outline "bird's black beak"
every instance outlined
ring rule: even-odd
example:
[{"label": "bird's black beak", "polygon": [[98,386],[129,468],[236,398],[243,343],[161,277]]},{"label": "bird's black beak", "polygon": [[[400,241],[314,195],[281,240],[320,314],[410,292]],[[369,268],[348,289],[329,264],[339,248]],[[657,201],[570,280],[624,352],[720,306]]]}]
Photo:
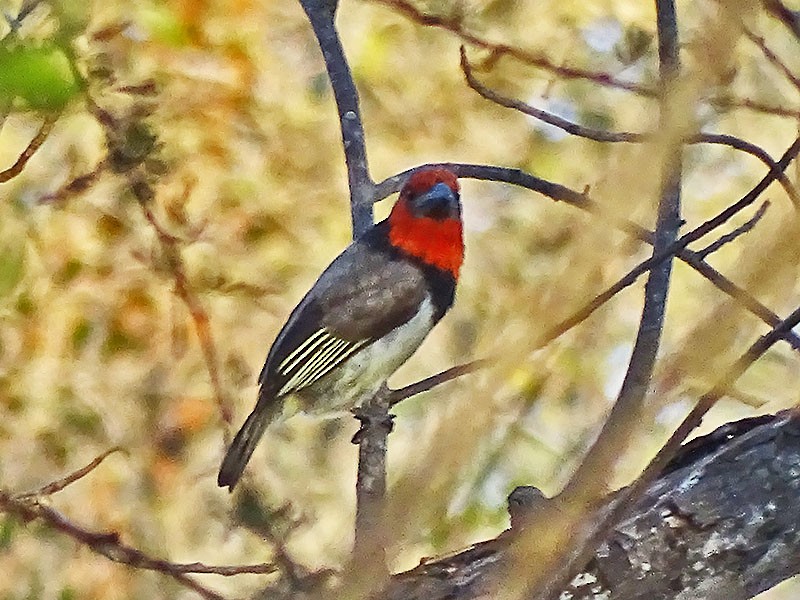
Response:
[{"label": "bird's black beak", "polygon": [[431,189],[415,198],[413,203],[420,215],[430,218],[441,220],[460,217],[460,205],[457,193],[452,190],[447,184],[441,182],[434,185]]}]

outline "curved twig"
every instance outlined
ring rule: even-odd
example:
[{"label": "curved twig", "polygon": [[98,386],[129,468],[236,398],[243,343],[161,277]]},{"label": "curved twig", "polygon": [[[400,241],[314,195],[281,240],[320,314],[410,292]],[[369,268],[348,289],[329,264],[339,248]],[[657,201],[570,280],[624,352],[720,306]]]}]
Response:
[{"label": "curved twig", "polygon": [[[504,95],[482,84],[475,76],[472,66],[467,57],[465,47],[461,46],[460,66],[469,87],[486,99],[499,105],[525,114],[562,130],[572,135],[604,143],[643,143],[652,138],[652,134],[636,132],[614,132],[587,127],[573,122],[519,100]],[[701,132],[690,136],[683,141],[688,144],[706,143],[727,146],[751,155],[759,159],[771,169],[777,169],[775,161],[764,149],[757,145],[732,135]],[[800,196],[792,183],[783,172],[779,172],[778,180],[796,209],[800,209]]]}]

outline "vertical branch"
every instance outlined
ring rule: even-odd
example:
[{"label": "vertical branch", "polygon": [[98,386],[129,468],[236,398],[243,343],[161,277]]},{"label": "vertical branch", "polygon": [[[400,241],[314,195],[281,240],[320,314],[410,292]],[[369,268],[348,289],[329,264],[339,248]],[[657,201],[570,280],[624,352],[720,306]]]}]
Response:
[{"label": "vertical branch", "polygon": [[[356,491],[356,514],[354,546],[348,584],[352,586],[349,596],[361,597],[382,585],[388,575],[385,553],[385,531],[384,516],[386,481],[386,455],[391,423],[389,415],[390,393],[385,386],[372,398],[365,399],[363,406],[356,414],[363,425],[353,441],[359,445],[359,458]],[[299,0],[311,24],[322,52],[338,109],[349,187],[354,240],[373,225],[373,204],[376,194],[376,187],[369,174],[364,133],[357,90],[335,26],[335,13],[338,0]]]},{"label": "vertical branch", "polygon": [[389,575],[386,564],[387,529],[385,522],[386,460],[389,434],[392,428],[392,420],[388,413],[393,395],[385,384],[374,396],[366,401],[363,406],[354,412],[363,425],[352,441],[359,444],[359,464],[356,488],[356,517],[354,546],[350,569],[353,576],[350,584],[354,587],[344,596],[358,598],[367,596],[384,585]]},{"label": "vertical branch", "polygon": [[[604,532],[613,524],[609,518],[598,520],[593,515],[598,502],[607,492],[608,479],[629,444],[629,434],[639,423],[645,398],[652,376],[662,331],[670,280],[673,256],[652,267],[645,289],[644,304],[636,340],[624,381],[614,406],[598,438],[559,497],[547,505],[533,517],[529,526],[512,545],[513,565],[536,564],[535,570],[522,581],[512,579],[509,597],[542,600],[556,598],[569,580],[582,567]],[[652,254],[657,257],[675,242],[680,224],[681,138],[672,134],[675,124],[670,105],[670,92],[679,70],[677,22],[673,0],[656,0],[661,82],[661,104],[660,127],[667,135],[667,151],[662,165],[660,198]]]},{"label": "vertical branch", "polygon": [[369,174],[365,142],[365,137],[359,105],[358,93],[335,26],[335,3],[328,0],[299,0],[311,24],[322,52],[338,109],[351,199],[351,211],[354,239],[365,232],[373,223],[373,209],[374,184]]},{"label": "vertical branch", "polygon": [[[639,416],[653,371],[662,331],[672,265],[671,257],[651,270],[645,288],[644,304],[640,324],[628,369],[616,402],[598,439],[565,490],[566,495],[576,494],[582,498],[593,497],[605,490],[597,489],[601,483],[593,474],[608,472],[627,446],[628,434],[639,421]],[[658,218],[654,236],[653,255],[659,255],[676,240],[680,222],[681,144],[675,147],[670,149],[663,166]],[[678,36],[674,0],[656,0],[657,24],[662,95],[660,125],[663,130],[674,126],[669,100],[670,88],[679,71]],[[586,481],[596,481],[596,486],[586,486]]]}]

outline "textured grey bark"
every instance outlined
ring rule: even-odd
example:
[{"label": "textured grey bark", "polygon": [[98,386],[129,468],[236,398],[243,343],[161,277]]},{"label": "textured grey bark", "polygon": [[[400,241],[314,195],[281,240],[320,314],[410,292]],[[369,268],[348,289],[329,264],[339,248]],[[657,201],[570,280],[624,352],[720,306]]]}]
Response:
[{"label": "textured grey bark", "polygon": [[[800,420],[788,412],[729,423],[708,436],[690,442],[597,550],[595,556],[560,598],[574,600],[745,600],[800,572]],[[429,561],[410,571],[396,575],[378,599],[384,600],[465,600],[496,597],[486,586],[504,559],[504,550],[514,533],[513,528],[498,537],[443,559]],[[527,495],[533,499],[533,507],[542,500],[521,490],[513,495],[515,527]]]}]

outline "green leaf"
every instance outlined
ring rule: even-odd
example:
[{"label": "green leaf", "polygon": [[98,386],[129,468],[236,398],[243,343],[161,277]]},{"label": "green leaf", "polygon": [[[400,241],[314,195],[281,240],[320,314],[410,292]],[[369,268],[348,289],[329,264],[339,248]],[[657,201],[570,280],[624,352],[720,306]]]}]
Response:
[{"label": "green leaf", "polygon": [[9,48],[0,46],[0,101],[9,102],[21,98],[30,108],[39,109],[60,110],[77,94],[78,87],[71,71],[68,58],[60,48],[53,46],[43,46],[38,48],[26,47]]}]

